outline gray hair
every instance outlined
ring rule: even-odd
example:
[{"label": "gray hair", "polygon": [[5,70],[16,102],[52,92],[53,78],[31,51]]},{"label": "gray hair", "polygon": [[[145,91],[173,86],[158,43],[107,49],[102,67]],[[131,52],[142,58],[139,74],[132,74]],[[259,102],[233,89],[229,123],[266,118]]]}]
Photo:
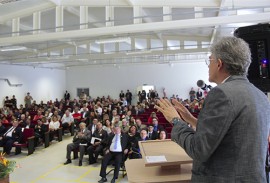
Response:
[{"label": "gray hair", "polygon": [[220,59],[224,64],[226,71],[231,75],[247,75],[249,66],[251,62],[251,53],[249,47],[249,46],[243,39],[234,37],[223,37],[217,42],[212,45],[210,49],[215,59]]}]

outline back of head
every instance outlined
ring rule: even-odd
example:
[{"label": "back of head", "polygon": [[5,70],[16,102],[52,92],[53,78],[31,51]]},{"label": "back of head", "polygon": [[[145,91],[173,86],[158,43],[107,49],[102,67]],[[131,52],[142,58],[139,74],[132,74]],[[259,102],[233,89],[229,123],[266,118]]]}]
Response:
[{"label": "back of head", "polygon": [[231,75],[247,75],[248,69],[251,62],[251,53],[249,47],[249,46],[243,39],[234,37],[223,37],[212,45],[210,50],[215,59],[220,59],[224,64],[226,71]]}]

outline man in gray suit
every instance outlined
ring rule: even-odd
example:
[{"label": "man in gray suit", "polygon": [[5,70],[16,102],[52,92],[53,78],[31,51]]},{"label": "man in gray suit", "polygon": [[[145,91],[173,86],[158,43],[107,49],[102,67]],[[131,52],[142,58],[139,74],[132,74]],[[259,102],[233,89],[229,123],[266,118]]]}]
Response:
[{"label": "man in gray suit", "polygon": [[[209,81],[218,84],[208,94],[203,107],[197,119],[193,117],[185,107],[175,100],[171,103],[167,100],[159,100],[159,106],[155,107],[163,113],[167,120],[171,122],[174,126],[172,130],[172,139],[185,149],[188,155],[193,159],[192,178],[192,182],[206,183],[261,183],[266,182],[265,167],[265,163],[268,143],[268,139],[270,124],[270,105],[268,100],[264,93],[251,84],[246,77],[251,60],[251,55],[248,44],[241,39],[233,37],[225,37],[211,46],[211,55],[207,61],[209,69]],[[187,125],[189,124],[197,129],[196,131]]]},{"label": "man in gray suit", "polygon": [[66,157],[67,161],[64,163],[65,165],[71,163],[71,154],[72,150],[79,148],[80,156],[79,162],[79,166],[82,166],[82,160],[83,156],[85,153],[85,149],[86,145],[91,141],[92,134],[91,136],[91,131],[90,131],[86,128],[86,124],[83,122],[82,122],[79,124],[80,130],[74,135],[73,142],[67,145],[67,152]]}]

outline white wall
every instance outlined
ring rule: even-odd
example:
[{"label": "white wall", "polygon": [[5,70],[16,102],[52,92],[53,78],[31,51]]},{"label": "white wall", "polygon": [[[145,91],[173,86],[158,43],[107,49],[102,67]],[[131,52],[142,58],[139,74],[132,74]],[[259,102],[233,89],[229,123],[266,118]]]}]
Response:
[{"label": "white wall", "polygon": [[192,86],[197,89],[196,81],[200,79],[204,80],[208,85],[208,68],[203,61],[196,63],[178,63],[173,65],[173,68],[168,64],[152,64],[130,65],[111,66],[95,66],[73,67],[66,71],[66,76],[67,88],[70,93],[72,98],[76,97],[76,88],[81,87],[89,87],[91,97],[101,96],[110,94],[114,98],[118,98],[121,88],[125,93],[128,88],[133,94],[133,99],[136,99],[136,91],[137,87],[146,84],[155,86],[160,96],[162,96],[162,88],[165,87],[167,92],[167,96],[171,96],[173,94],[177,94],[183,98],[188,98],[188,93]]},{"label": "white wall", "polygon": [[23,84],[23,87],[11,87],[4,81],[0,80],[0,106],[2,106],[2,102],[6,96],[12,97],[12,95],[15,95],[17,99],[17,105],[24,104],[24,97],[28,91],[30,92],[34,100],[35,100],[39,103],[42,99],[45,102],[52,99],[58,98],[63,98],[64,93],[66,89],[66,83],[65,72],[64,70],[48,69],[36,68],[24,66],[0,65],[0,78],[7,78],[13,84]]}]

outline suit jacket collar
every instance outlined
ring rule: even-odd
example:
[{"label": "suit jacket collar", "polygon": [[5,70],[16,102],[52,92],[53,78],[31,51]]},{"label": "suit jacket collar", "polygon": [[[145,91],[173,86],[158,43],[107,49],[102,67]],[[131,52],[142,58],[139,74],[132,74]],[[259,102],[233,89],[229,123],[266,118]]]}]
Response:
[{"label": "suit jacket collar", "polygon": [[248,81],[247,77],[246,76],[236,75],[231,75],[225,82],[225,83],[235,80],[244,80]]}]

